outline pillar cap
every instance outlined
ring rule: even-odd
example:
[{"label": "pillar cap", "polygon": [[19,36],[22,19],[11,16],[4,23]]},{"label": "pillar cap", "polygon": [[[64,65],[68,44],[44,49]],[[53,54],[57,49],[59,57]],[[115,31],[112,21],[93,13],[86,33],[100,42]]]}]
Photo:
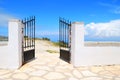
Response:
[{"label": "pillar cap", "polygon": [[84,22],[74,22],[71,24],[84,24]]},{"label": "pillar cap", "polygon": [[10,22],[20,22],[20,20],[18,19],[9,19]]}]

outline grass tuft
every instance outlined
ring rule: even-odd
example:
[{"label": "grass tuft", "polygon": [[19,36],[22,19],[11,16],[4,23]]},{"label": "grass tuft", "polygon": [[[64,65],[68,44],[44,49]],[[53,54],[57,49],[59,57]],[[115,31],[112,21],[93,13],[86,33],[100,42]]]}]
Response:
[{"label": "grass tuft", "polygon": [[59,53],[57,51],[53,50],[46,50],[47,52],[52,53]]}]

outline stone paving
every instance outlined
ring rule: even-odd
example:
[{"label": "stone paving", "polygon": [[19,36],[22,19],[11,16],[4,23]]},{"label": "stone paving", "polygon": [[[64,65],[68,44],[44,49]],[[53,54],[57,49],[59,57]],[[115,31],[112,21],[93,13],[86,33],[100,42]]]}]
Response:
[{"label": "stone paving", "polygon": [[55,53],[56,54],[52,53],[45,52],[42,54],[36,54],[36,59],[22,66],[20,69],[16,70],[12,70],[0,69],[0,80],[120,80],[120,65],[115,65],[109,66],[111,65],[105,66],[92,66],[80,67],[76,68],[74,67],[70,64],[60,59],[59,58],[59,54]]}]

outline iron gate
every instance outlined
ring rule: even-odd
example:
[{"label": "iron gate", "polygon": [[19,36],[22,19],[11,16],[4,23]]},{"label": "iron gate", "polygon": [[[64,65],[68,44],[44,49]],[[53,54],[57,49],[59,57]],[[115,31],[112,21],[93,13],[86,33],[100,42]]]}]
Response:
[{"label": "iron gate", "polygon": [[24,36],[23,39],[22,45],[23,49],[22,47],[23,51],[23,64],[35,58],[35,16],[31,16],[33,17],[26,18],[23,20],[22,21],[23,25],[24,23],[23,34]]},{"label": "iron gate", "polygon": [[70,62],[71,52],[70,53],[71,49],[71,21],[63,19],[64,18],[59,18],[59,37],[60,51],[60,58],[68,62]]}]

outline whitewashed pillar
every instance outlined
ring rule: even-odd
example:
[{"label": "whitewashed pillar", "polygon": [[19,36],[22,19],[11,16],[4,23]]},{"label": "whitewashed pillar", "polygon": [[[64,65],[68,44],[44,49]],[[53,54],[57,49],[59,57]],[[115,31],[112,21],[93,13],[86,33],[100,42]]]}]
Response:
[{"label": "whitewashed pillar", "polygon": [[81,47],[84,47],[84,23],[82,22],[74,22],[73,24],[72,22],[71,31],[72,31],[71,34],[71,62],[74,66],[75,64],[75,60],[76,54],[79,54],[79,51]]},{"label": "whitewashed pillar", "polygon": [[23,37],[22,32],[23,25],[20,20],[14,19],[13,19],[9,21],[9,27],[8,25],[9,31],[9,35],[8,33],[9,36],[8,41],[9,39],[8,45],[9,49],[9,53],[8,57],[9,61],[9,68],[14,69],[15,69],[19,68],[22,64],[22,35]]}]

